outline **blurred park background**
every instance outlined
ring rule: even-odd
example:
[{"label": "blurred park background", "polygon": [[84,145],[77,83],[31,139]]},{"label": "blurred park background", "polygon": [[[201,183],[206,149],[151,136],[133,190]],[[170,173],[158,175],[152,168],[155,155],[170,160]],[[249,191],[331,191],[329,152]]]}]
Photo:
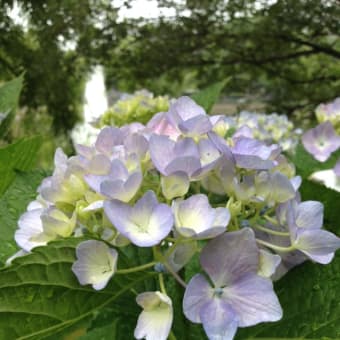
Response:
[{"label": "blurred park background", "polygon": [[9,132],[1,141],[2,146],[24,136],[42,134],[45,139],[40,162],[43,167],[50,167],[56,145],[61,146],[69,153],[73,152],[69,133],[78,122],[100,114],[117,99],[122,92],[132,93],[145,88],[156,95],[166,95],[173,97],[191,93],[215,83],[227,79],[220,102],[214,109],[215,113],[233,113],[243,110],[263,112],[276,112],[286,114],[292,119],[312,119],[315,107],[320,103],[334,100],[340,93],[340,3],[336,0],[140,0],[135,1],[93,0],[0,0],[0,84],[23,74],[24,85],[20,100],[20,108]]}]

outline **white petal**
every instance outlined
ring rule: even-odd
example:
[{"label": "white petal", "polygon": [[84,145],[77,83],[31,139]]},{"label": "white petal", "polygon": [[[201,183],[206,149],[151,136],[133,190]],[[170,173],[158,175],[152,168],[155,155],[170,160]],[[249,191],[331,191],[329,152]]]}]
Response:
[{"label": "white petal", "polygon": [[147,340],[165,340],[167,339],[172,325],[173,317],[172,303],[169,297],[159,292],[147,292],[138,295],[136,300],[139,305],[144,308],[138,319],[134,335],[136,339],[140,339],[144,338]]}]

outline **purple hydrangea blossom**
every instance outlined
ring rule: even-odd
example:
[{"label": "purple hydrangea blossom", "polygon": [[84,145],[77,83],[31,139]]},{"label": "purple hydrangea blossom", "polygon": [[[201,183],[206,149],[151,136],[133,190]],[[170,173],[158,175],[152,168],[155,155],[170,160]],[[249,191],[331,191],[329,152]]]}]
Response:
[{"label": "purple hydrangea blossom", "polygon": [[302,142],[306,150],[316,159],[321,162],[323,162],[327,160],[333,152],[337,150],[340,146],[340,136],[337,135],[331,123],[327,121],[327,122],[320,124],[316,127],[311,129],[304,133],[302,137]]},{"label": "purple hydrangea blossom", "polygon": [[147,191],[144,195],[134,206],[132,206],[117,200],[106,201],[104,204],[104,210],[111,223],[116,227],[119,232],[127,238],[134,244],[141,247],[148,247],[153,246],[159,243],[168,235],[172,228],[173,224],[173,217],[171,209],[168,205],[158,203],[155,193],[152,191]]},{"label": "purple hydrangea blossom", "polygon": [[269,249],[272,243],[274,249],[279,253],[282,258],[282,262],[280,268],[280,274],[276,274],[276,277],[280,277],[288,270],[309,258],[316,262],[323,264],[327,264],[333,259],[335,251],[340,248],[340,239],[335,235],[328,231],[322,229],[323,217],[323,206],[320,202],[312,201],[299,202],[296,200],[291,200],[287,202],[280,204],[276,210],[278,225],[274,225],[268,224],[267,227],[274,230],[285,233],[287,237],[271,235],[264,235],[262,234],[258,237],[269,241]]},{"label": "purple hydrangea blossom", "polygon": [[260,141],[250,138],[244,137],[240,137],[235,139],[234,145],[231,149],[236,161],[236,165],[239,167],[249,169],[264,170],[272,168],[275,166],[275,159],[279,154],[281,150],[279,146],[275,144],[268,146],[264,143]]},{"label": "purple hydrangea blossom", "polygon": [[180,135],[180,134],[176,128],[170,123],[165,112],[161,112],[159,113],[158,113],[151,119],[147,125],[147,130],[154,134],[167,136],[171,138],[172,140],[176,140]]},{"label": "purple hydrangea blossom", "polygon": [[207,196],[202,194],[196,194],[185,200],[174,200],[172,207],[175,218],[175,224],[176,230],[182,237],[190,237],[198,239],[211,238],[217,236],[225,231],[230,219],[230,214],[227,208],[212,208],[209,203]]},{"label": "purple hydrangea blossom", "polygon": [[138,161],[132,157],[127,161],[134,163],[131,171],[120,159],[114,159],[110,165],[109,173],[103,175],[91,174],[86,174],[84,177],[87,183],[94,191],[112,199],[118,199],[125,202],[129,202],[134,196],[140,187],[142,180],[142,175],[140,170]]},{"label": "purple hydrangea blossom", "polygon": [[233,339],[238,327],[247,327],[265,321],[278,321],[282,316],[282,309],[274,292],[271,280],[258,275],[259,263],[259,251],[257,247],[253,231],[247,227],[242,230],[223,234],[212,240],[206,245],[201,254],[200,261],[203,268],[209,277],[210,281],[202,274],[195,274],[188,284],[184,295],[183,306],[184,313],[189,320],[195,323],[202,323],[205,331],[209,339]]},{"label": "purple hydrangea blossom", "polygon": [[183,96],[185,97],[181,97],[171,105],[168,112],[166,116],[168,120],[179,132],[185,136],[193,137],[203,135],[212,130],[212,125],[209,118],[203,108],[195,103],[191,98]]},{"label": "purple hydrangea blossom", "polygon": [[118,128],[114,127],[104,127],[100,132],[97,138],[95,145],[96,150],[99,152],[108,156],[112,155],[115,146],[120,145],[122,145],[124,140],[124,135],[122,131]]},{"label": "purple hydrangea blossom", "polygon": [[317,107],[315,111],[317,118],[319,122],[329,121],[334,125],[339,124],[340,112],[340,97],[338,97],[332,102],[325,104],[321,104]]},{"label": "purple hydrangea blossom", "polygon": [[63,202],[73,204],[83,196],[87,189],[87,186],[82,178],[83,174],[81,166],[76,163],[78,162],[72,162],[72,159],[67,159],[67,157],[59,147],[56,151],[54,158],[55,168],[53,175],[44,179],[38,190],[44,200],[52,204]]},{"label": "purple hydrangea blossom", "polygon": [[319,202],[309,201],[298,204],[294,201],[290,201],[286,203],[286,218],[292,245],[295,249],[299,250],[314,261],[323,264],[330,263],[334,256],[335,251],[340,248],[340,239],[332,233],[322,229],[323,213],[323,205]]},{"label": "purple hydrangea blossom", "polygon": [[149,142],[151,159],[154,165],[163,175],[167,176],[180,171],[185,172],[189,176],[199,169],[201,165],[199,159],[200,158],[199,151],[195,142],[190,138],[185,138],[177,142],[171,141],[168,137],[164,136],[152,135]]},{"label": "purple hydrangea blossom", "polygon": [[202,139],[197,143],[191,138],[183,138],[175,142],[165,136],[152,135],[149,142],[151,159],[154,165],[165,177],[173,174],[176,172],[183,172],[190,178],[200,178],[216,166],[221,156],[221,154],[212,142],[208,139]]}]

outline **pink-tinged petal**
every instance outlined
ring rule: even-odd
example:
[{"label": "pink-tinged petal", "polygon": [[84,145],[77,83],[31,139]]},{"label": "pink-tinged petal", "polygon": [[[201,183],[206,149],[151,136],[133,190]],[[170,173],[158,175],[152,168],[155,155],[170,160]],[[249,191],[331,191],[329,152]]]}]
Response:
[{"label": "pink-tinged petal", "polygon": [[295,221],[298,227],[314,229],[319,229],[322,227],[323,223],[323,204],[317,201],[306,201],[299,204],[297,210],[296,221]]},{"label": "pink-tinged petal", "polygon": [[192,277],[187,286],[185,292],[183,299],[183,311],[187,319],[195,323],[201,323],[200,312],[203,306],[207,304],[213,297],[213,289],[210,285],[205,277],[201,274],[197,274]]},{"label": "pink-tinged petal", "polygon": [[172,303],[169,297],[163,293],[156,291],[158,292],[146,292],[138,295],[136,299],[137,303],[144,309],[139,316],[134,333],[135,339],[158,340],[167,340],[172,325],[173,315]]},{"label": "pink-tinged petal", "polygon": [[297,231],[296,238],[293,244],[295,248],[301,251],[313,260],[320,263],[325,264],[330,262],[319,262],[322,261],[331,259],[328,255],[333,255],[336,250],[340,248],[340,238],[329,232],[325,230],[300,228]]},{"label": "pink-tinged petal", "polygon": [[282,317],[282,309],[273,288],[272,281],[268,279],[250,273],[242,277],[232,286],[224,288],[224,292],[222,298],[225,302],[229,302],[239,319],[239,327],[245,327],[255,325],[261,322],[274,321],[279,321]]},{"label": "pink-tinged petal", "polygon": [[214,298],[214,299],[205,304],[202,308],[200,314],[201,321],[203,325],[205,332],[210,340],[232,340],[237,330],[238,324],[238,317],[235,313],[231,306],[223,301],[224,300],[218,298]]},{"label": "pink-tinged petal", "polygon": [[253,231],[249,228],[245,228],[239,231],[225,233],[210,241],[203,249],[201,253],[200,261],[203,268],[209,275],[216,287],[220,287],[231,284],[236,281],[246,273],[256,273],[258,269],[258,251]]},{"label": "pink-tinged petal", "polygon": [[108,247],[104,242],[93,240],[85,241],[79,244],[76,249],[76,253],[77,259],[72,266],[72,270],[77,277],[80,284],[82,285],[91,284],[95,290],[103,289],[114,274],[116,270],[118,255],[116,250]]},{"label": "pink-tinged petal", "polygon": [[163,135],[168,136],[175,140],[180,134],[176,128],[169,122],[166,116],[167,114],[163,112],[159,112],[161,113],[158,113],[151,119],[147,125],[147,128],[152,132],[159,135]]},{"label": "pink-tinged petal", "polygon": [[111,154],[115,145],[119,145],[123,143],[123,134],[120,130],[119,128],[111,127],[104,127],[100,132],[97,138],[97,140],[95,144],[96,149],[100,152],[104,153],[105,154]]}]

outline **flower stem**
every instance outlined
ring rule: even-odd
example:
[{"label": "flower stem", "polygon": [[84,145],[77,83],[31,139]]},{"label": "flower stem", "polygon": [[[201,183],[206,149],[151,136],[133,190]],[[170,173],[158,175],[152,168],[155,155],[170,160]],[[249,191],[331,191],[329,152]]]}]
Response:
[{"label": "flower stem", "polygon": [[271,217],[267,215],[262,216],[269,222],[273,224],[274,225],[278,225],[278,221]]},{"label": "flower stem", "polygon": [[130,273],[144,270],[154,266],[157,262],[154,261],[149,263],[142,265],[126,269],[123,269],[117,270],[115,274],[126,274]]},{"label": "flower stem", "polygon": [[257,224],[252,226],[254,227],[254,228],[265,232],[269,234],[275,235],[278,236],[283,236],[288,237],[290,236],[289,232],[281,232],[269,229]]},{"label": "flower stem", "polygon": [[163,263],[165,267],[169,272],[176,280],[177,282],[185,288],[186,288],[186,284],[179,275],[175,272],[174,273],[173,269],[165,262]]},{"label": "flower stem", "polygon": [[160,289],[163,294],[167,295],[167,294],[164,282],[163,274],[161,272],[158,276],[159,281]]},{"label": "flower stem", "polygon": [[287,247],[283,247],[271,244],[271,243],[258,239],[256,239],[256,242],[267,247],[277,251],[280,252],[289,252],[295,250],[295,247],[293,246]]}]

